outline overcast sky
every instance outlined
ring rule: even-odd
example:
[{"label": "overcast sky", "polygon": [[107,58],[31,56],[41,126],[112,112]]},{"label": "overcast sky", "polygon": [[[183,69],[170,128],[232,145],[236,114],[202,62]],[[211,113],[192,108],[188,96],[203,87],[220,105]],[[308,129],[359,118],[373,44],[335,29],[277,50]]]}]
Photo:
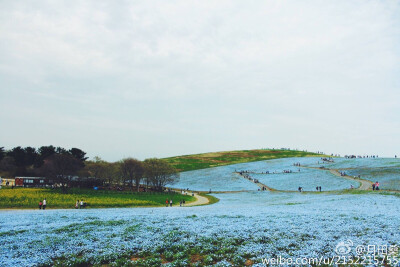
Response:
[{"label": "overcast sky", "polygon": [[286,147],[344,154],[376,154],[389,157],[400,153],[400,1],[307,1],[113,1],[0,1],[0,147],[51,145],[82,148],[91,157],[97,155],[111,162],[131,155],[139,159],[226,150]]}]

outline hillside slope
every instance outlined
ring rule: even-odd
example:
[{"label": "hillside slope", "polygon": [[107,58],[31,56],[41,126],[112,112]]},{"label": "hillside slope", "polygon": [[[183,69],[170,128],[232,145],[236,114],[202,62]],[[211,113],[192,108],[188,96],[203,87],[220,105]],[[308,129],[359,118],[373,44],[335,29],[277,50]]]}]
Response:
[{"label": "hillside slope", "polygon": [[268,149],[259,149],[255,150],[249,150],[227,151],[198,154],[177,156],[175,157],[163,158],[180,171],[187,171],[207,168],[227,165],[240,163],[274,159],[279,158],[296,157],[319,156],[323,156],[320,154],[309,152],[294,150]]}]

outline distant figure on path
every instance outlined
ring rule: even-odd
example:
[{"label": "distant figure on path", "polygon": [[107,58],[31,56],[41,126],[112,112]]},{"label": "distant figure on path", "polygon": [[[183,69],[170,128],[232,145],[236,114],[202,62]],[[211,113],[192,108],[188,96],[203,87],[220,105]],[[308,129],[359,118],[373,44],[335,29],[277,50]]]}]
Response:
[{"label": "distant figure on path", "polygon": [[302,187],[299,187],[298,190],[300,192],[302,192]]},{"label": "distant figure on path", "polygon": [[319,187],[317,185],[316,190],[317,191],[319,191]]},{"label": "distant figure on path", "polygon": [[319,186],[319,191],[322,192],[322,188],[323,187]]},{"label": "distant figure on path", "polygon": [[168,207],[169,201],[167,198],[165,202],[166,203],[166,207]]},{"label": "distant figure on path", "polygon": [[80,202],[80,209],[83,209],[84,205],[84,203],[82,199]]},{"label": "distant figure on path", "polygon": [[185,204],[185,200],[183,200],[182,203],[183,207]]},{"label": "distant figure on path", "polygon": [[75,206],[76,209],[80,208],[79,207],[79,200],[77,200]]},{"label": "distant figure on path", "polygon": [[355,186],[351,185],[350,189],[354,189],[354,187]]},{"label": "distant figure on path", "polygon": [[42,208],[42,201],[39,201],[39,210],[43,209]]},{"label": "distant figure on path", "polygon": [[375,185],[375,190],[379,190],[379,182],[377,181]]},{"label": "distant figure on path", "polygon": [[182,199],[180,202],[180,207],[182,207]]},{"label": "distant figure on path", "polygon": [[170,203],[170,207],[172,207],[173,202],[171,198]]},{"label": "distant figure on path", "polygon": [[373,192],[375,189],[376,184],[374,182],[372,185]]},{"label": "distant figure on path", "polygon": [[42,205],[43,210],[45,210],[47,203],[46,199],[44,199]]}]

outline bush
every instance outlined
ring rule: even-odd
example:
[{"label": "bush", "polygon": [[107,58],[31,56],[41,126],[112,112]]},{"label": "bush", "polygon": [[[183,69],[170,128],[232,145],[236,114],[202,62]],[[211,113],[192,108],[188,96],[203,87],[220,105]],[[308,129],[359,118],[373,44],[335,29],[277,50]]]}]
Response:
[{"label": "bush", "polygon": [[166,260],[168,261],[172,261],[174,257],[174,255],[172,251],[166,251],[164,254]]},{"label": "bush", "polygon": [[214,260],[212,257],[213,256],[208,255],[204,257],[204,263],[208,265],[212,264]]}]

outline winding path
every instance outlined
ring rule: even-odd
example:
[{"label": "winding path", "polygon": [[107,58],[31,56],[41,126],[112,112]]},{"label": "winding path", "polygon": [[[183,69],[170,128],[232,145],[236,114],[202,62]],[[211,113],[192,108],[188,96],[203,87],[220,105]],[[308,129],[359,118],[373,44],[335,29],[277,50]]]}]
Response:
[{"label": "winding path", "polygon": [[338,170],[334,169],[329,169],[329,171],[333,174],[337,176],[351,180],[352,180],[356,181],[360,183],[360,186],[356,189],[363,190],[371,190],[373,182],[363,179],[359,178],[355,178],[351,176],[345,175],[346,176],[341,176],[340,172]]},{"label": "winding path", "polygon": [[[361,190],[370,190],[372,189],[372,185],[373,183],[371,181],[346,175],[342,176],[339,171],[339,170],[335,169],[323,168],[316,167],[298,166],[302,168],[307,168],[319,170],[324,171],[328,171],[334,175],[342,178],[350,180],[359,182],[360,186],[354,189]],[[248,180],[254,183],[262,189],[263,187],[267,189],[266,190],[274,192],[297,192],[299,191],[289,190],[278,190],[268,186],[259,182],[257,182],[257,183],[238,172],[235,172],[239,175],[247,180]],[[328,191],[323,191],[328,193],[331,192],[338,192],[338,190],[332,190]],[[312,191],[302,191],[305,192],[314,192]]]},{"label": "winding path", "polygon": [[194,197],[197,199],[193,202],[191,202],[187,204],[185,204],[186,207],[191,206],[196,206],[209,204],[209,202],[210,202],[208,198],[200,195],[196,193],[194,193]]}]

